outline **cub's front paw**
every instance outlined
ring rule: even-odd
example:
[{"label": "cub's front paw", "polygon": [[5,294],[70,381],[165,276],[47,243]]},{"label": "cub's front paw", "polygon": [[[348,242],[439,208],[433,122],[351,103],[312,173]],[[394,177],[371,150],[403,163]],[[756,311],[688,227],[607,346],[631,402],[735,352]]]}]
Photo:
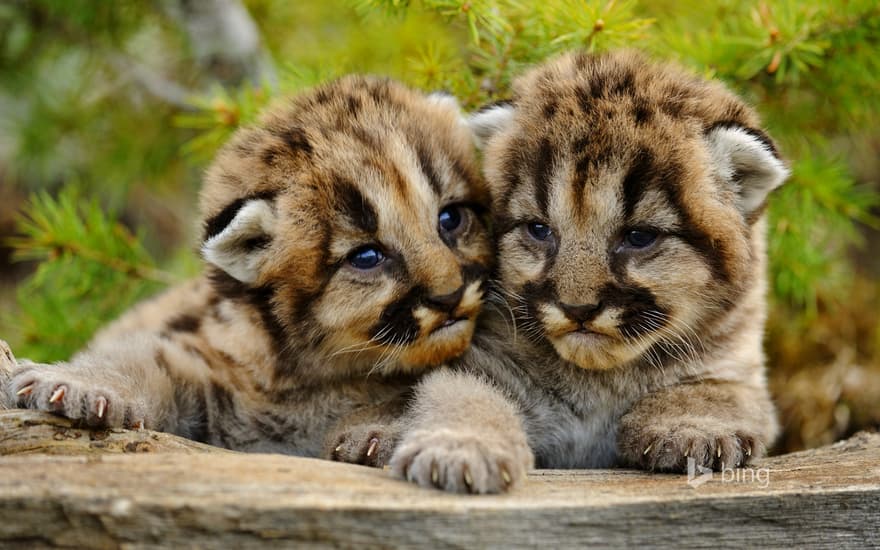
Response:
[{"label": "cub's front paw", "polygon": [[145,421],[143,408],[131,402],[127,402],[116,391],[97,382],[85,380],[83,376],[61,365],[48,365],[31,363],[22,365],[13,374],[7,388],[8,400],[15,406],[54,413],[82,422],[89,427],[112,428],[143,428]]},{"label": "cub's front paw", "polygon": [[481,494],[504,492],[521,481],[533,464],[533,455],[525,442],[512,442],[489,438],[482,434],[444,429],[432,430],[417,430],[410,433],[403,439],[391,460],[392,471],[395,476],[418,484],[423,487],[434,487],[452,492]]},{"label": "cub's front paw", "polygon": [[395,447],[399,435],[398,430],[391,426],[384,424],[368,424],[355,426],[346,429],[331,441],[331,448],[329,454],[330,459],[336,461],[382,468],[389,462]]},{"label": "cub's front paw", "polygon": [[754,457],[763,455],[765,449],[761,440],[757,435],[731,427],[713,426],[702,427],[691,422],[666,429],[647,427],[636,428],[622,424],[618,442],[618,446],[621,457],[627,465],[655,471],[676,472],[686,472],[688,468],[688,459],[693,459],[695,465],[713,469],[717,471],[744,466]]}]

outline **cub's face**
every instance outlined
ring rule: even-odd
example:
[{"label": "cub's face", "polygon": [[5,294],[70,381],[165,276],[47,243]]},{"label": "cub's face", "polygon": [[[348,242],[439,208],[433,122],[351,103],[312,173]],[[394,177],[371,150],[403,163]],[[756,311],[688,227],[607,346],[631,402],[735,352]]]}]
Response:
[{"label": "cub's face", "polygon": [[761,275],[760,235],[753,229],[767,192],[781,183],[787,172],[749,109],[718,85],[697,80],[680,70],[652,64],[631,53],[598,57],[570,54],[542,66],[518,81],[512,103],[493,106],[471,117],[472,126],[486,145],[486,176],[493,189],[500,281],[514,305],[524,332],[547,339],[561,357],[588,369],[607,369],[643,359],[660,365],[666,357],[685,361],[700,348],[701,328],[732,306]]},{"label": "cub's face", "polygon": [[214,277],[222,294],[242,296],[260,307],[263,320],[276,335],[280,348],[317,350],[336,369],[404,370],[441,363],[463,352],[470,342],[483,292],[482,284],[494,258],[483,214],[488,209],[488,194],[476,170],[471,136],[452,99],[441,97],[426,97],[388,80],[348,77],[324,86],[271,113],[260,126],[240,132],[222,152],[209,171],[202,197],[206,231],[203,254],[219,270]]}]

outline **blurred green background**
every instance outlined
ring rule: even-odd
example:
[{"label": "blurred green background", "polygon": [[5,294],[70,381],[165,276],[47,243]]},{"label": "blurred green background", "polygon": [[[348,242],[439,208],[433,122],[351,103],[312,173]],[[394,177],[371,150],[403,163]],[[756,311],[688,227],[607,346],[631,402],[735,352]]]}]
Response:
[{"label": "blurred green background", "polygon": [[273,99],[344,73],[365,72],[391,75],[423,89],[452,91],[468,109],[506,96],[512,76],[554,53],[575,47],[596,51],[635,46],[661,59],[676,59],[704,76],[719,78],[756,106],[793,169],[793,178],[771,199],[771,311],[767,340],[771,384],[785,427],[777,452],[827,443],[858,430],[880,426],[880,371],[878,198],[880,191],[880,8],[876,1],[601,1],[552,0],[535,4],[510,0],[336,0],[293,2],[278,0],[156,0],[103,2],[91,0],[11,0],[0,5],[0,334],[20,356],[43,361],[64,359],[86,342],[95,330],[140,299],[197,272],[195,202],[201,173],[215,151],[238,125],[249,123]]}]

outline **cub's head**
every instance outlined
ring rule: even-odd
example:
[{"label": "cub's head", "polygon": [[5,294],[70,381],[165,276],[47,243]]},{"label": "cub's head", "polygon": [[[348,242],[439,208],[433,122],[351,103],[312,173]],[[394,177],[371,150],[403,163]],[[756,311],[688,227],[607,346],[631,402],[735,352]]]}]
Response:
[{"label": "cub's head", "polygon": [[[574,52],[555,59],[519,78],[511,101],[490,106],[471,116],[471,125],[485,147],[485,173],[494,198],[499,277],[521,316],[521,325],[551,342],[560,356],[587,369],[604,369],[626,364],[640,357],[652,361],[696,351],[706,330],[718,325],[729,310],[746,298],[760,303],[764,254],[760,220],[767,194],[784,181],[788,173],[769,138],[760,130],[756,113],[719,84],[702,80],[674,67],[653,63],[630,51],[596,57]],[[757,306],[752,323],[763,323],[763,310]]]},{"label": "cub's head", "polygon": [[488,194],[476,168],[471,135],[452,97],[425,96],[390,80],[352,76],[324,85],[273,110],[257,126],[239,131],[208,170],[201,198],[204,225],[203,256],[212,267],[214,284],[221,295],[248,301],[256,307],[282,355],[322,357],[327,369],[345,372],[368,368],[388,372],[438,364],[461,353],[469,344],[481,302],[483,281],[494,256],[483,215],[488,209]]}]

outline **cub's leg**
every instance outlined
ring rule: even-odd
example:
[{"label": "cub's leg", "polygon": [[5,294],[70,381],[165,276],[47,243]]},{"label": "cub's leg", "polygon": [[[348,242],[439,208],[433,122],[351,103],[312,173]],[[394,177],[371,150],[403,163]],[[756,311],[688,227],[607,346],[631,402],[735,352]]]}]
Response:
[{"label": "cub's leg", "polygon": [[117,341],[111,346],[106,344],[96,349],[88,349],[74,357],[71,361],[54,364],[21,363],[14,370],[4,390],[11,405],[55,413],[94,427],[148,428],[171,431],[179,422],[177,406],[174,397],[174,388],[160,353],[163,345],[159,337],[149,333],[139,334],[135,333]]},{"label": "cub's leg", "polygon": [[392,399],[375,406],[361,408],[342,418],[329,433],[325,441],[323,457],[331,460],[377,467],[383,467],[389,463],[393,452],[401,437],[404,426],[402,419],[407,403],[407,394],[402,394],[398,398]]},{"label": "cub's leg", "polygon": [[743,466],[755,457],[761,457],[772,442],[777,432],[775,412],[766,388],[749,386],[732,382],[702,382],[676,386],[644,396],[621,420],[618,433],[618,452],[623,464],[651,470],[680,472],[687,471],[688,458],[692,458],[696,465],[718,470]]},{"label": "cub's leg", "polygon": [[433,487],[461,493],[497,493],[505,491],[522,480],[535,463],[517,409],[499,390],[484,380],[469,374],[442,370],[431,374],[417,387],[415,399],[407,416],[406,430],[391,460],[392,474],[425,487]]}]

